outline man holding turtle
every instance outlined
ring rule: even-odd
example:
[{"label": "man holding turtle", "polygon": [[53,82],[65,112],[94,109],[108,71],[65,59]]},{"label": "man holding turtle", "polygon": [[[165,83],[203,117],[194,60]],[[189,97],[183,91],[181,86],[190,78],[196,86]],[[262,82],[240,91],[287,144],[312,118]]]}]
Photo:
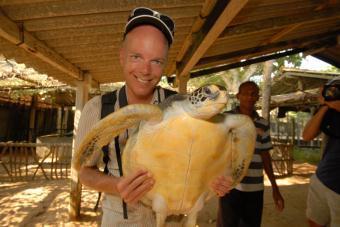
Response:
[{"label": "man holding turtle", "polygon": [[[171,18],[151,9],[143,7],[133,9],[125,27],[123,43],[120,52],[120,63],[122,67],[125,81],[125,85],[116,92],[114,98],[113,111],[130,104],[156,104],[164,100],[165,96],[175,93],[168,90],[163,89],[157,86],[160,80],[167,61],[168,51],[173,41],[174,31],[175,25]],[[89,161],[79,170],[79,176],[81,183],[103,193],[104,191],[104,196],[102,204],[103,210],[102,226],[115,226],[119,225],[134,226],[155,226],[155,217],[150,208],[143,205],[139,201],[147,192],[151,190],[155,182],[151,173],[146,170],[141,169],[129,175],[120,176],[117,166],[117,158],[123,150],[129,133],[127,130],[108,145],[107,152],[104,156],[107,175],[97,169],[97,165],[101,160],[101,153],[94,153]],[[111,96],[97,96],[90,100],[84,107],[79,123],[75,145],[75,149],[77,149],[83,138],[91,129],[103,116],[102,107]],[[213,180],[212,188],[218,195],[222,196],[229,191],[229,180],[223,177]],[[122,199],[125,203],[134,205],[127,207],[128,218],[122,216]]]}]

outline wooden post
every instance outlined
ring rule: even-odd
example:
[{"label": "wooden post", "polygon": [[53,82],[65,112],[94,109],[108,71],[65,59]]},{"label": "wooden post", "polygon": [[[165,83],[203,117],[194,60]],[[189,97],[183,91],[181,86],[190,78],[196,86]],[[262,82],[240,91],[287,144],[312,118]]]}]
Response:
[{"label": "wooden post", "polygon": [[[74,132],[72,150],[72,158],[74,154],[74,146],[76,134],[77,132],[79,119],[83,108],[88,99],[88,95],[91,83],[91,78],[90,74],[84,74],[84,81],[78,82],[77,86],[76,95],[76,104],[75,102],[76,107],[74,119]],[[71,165],[71,184],[70,195],[69,216],[70,220],[76,220],[80,217],[81,198],[82,186],[78,178],[78,172]]]},{"label": "wooden post", "polygon": [[28,141],[31,142],[35,142],[32,140],[35,140],[35,122],[36,110],[38,99],[36,95],[33,95],[32,98],[30,109],[29,129],[28,136]]},{"label": "wooden post", "polygon": [[296,127],[295,120],[292,116],[291,120],[292,128],[291,127],[292,133],[291,131],[292,135],[292,142],[291,140],[292,145],[295,145],[295,135],[296,137],[295,130]]},{"label": "wooden post", "polygon": [[181,76],[178,78],[179,86],[179,93],[182,94],[186,94],[187,92],[187,83],[189,79],[189,75],[187,75],[183,76],[185,75]]},{"label": "wooden post", "polygon": [[62,126],[62,122],[63,112],[62,114],[63,109],[62,107],[58,107],[57,116],[57,120],[56,124],[57,124],[56,126],[57,130],[57,134],[59,135],[61,134]]},{"label": "wooden post", "polygon": [[69,113],[69,111],[68,107],[63,107],[63,117],[61,130],[62,134],[62,137],[67,131],[67,125]]}]

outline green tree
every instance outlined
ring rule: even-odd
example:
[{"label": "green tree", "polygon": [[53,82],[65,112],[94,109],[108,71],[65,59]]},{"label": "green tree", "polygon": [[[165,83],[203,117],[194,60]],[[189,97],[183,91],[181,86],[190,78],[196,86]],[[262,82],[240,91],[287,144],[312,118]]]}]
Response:
[{"label": "green tree", "polygon": [[[201,86],[205,84],[214,83],[227,87],[228,91],[231,93],[236,94],[239,86],[242,82],[249,80],[251,78],[256,82],[260,84],[261,82],[261,77],[263,74],[264,67],[264,63],[258,63],[242,67],[203,76],[189,80],[188,86],[193,89],[197,87]],[[303,58],[302,54],[293,55],[284,57],[274,60],[273,67],[272,75],[279,75],[279,69],[284,66],[285,67],[289,66],[292,67],[297,67],[301,66]]]}]

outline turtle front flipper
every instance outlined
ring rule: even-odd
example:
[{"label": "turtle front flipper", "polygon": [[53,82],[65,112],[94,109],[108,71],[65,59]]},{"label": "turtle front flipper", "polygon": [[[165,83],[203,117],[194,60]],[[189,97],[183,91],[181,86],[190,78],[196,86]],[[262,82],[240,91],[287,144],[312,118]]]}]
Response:
[{"label": "turtle front flipper", "polygon": [[246,173],[250,163],[255,149],[256,137],[256,129],[252,120],[248,116],[239,114],[226,114],[224,123],[226,127],[230,130],[231,137],[229,140],[230,144],[228,146],[230,150],[231,154],[231,175],[233,179],[232,188],[234,188],[242,179]]},{"label": "turtle front flipper", "polygon": [[110,114],[96,123],[90,131],[84,138],[78,148],[75,152],[72,161],[72,166],[77,170],[79,170],[82,164],[83,164],[90,158],[94,151],[99,150],[104,146],[111,142],[114,138],[128,128],[132,127],[138,123],[143,120],[154,121],[160,121],[162,118],[162,111],[158,106],[149,104],[135,104],[133,105],[129,105],[114,112]]}]

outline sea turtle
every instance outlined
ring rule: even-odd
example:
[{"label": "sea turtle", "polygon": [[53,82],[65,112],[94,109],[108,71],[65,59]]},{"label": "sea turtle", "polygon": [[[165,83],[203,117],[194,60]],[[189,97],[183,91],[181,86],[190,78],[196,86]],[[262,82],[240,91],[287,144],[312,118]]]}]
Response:
[{"label": "sea turtle", "polygon": [[175,95],[168,98],[160,106],[144,104],[129,105],[109,115],[97,123],[81,144],[75,154],[73,164],[78,169],[89,157],[95,149],[99,149],[110,141],[116,136],[132,126],[136,126],[125,147],[122,161],[124,174],[128,174],[135,169],[142,167],[151,171],[155,179],[155,184],[152,190],[141,201],[152,207],[156,214],[157,226],[163,226],[167,215],[187,214],[186,226],[195,226],[197,214],[210,195],[208,183],[215,177],[224,174],[232,176],[234,187],[242,179],[249,165],[254,150],[256,133],[254,125],[251,119],[245,115],[233,114],[220,114],[227,102],[227,92],[216,85],[208,85],[200,88],[188,95]]}]

